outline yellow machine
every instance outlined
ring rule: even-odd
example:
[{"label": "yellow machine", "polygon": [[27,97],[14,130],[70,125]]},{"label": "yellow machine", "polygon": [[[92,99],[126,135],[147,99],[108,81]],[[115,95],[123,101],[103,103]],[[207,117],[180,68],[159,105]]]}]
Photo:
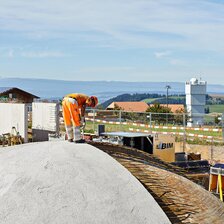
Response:
[{"label": "yellow machine", "polygon": [[153,147],[153,155],[157,156],[159,158],[164,161],[169,162],[175,162],[175,137],[171,135],[157,134],[154,136]]}]

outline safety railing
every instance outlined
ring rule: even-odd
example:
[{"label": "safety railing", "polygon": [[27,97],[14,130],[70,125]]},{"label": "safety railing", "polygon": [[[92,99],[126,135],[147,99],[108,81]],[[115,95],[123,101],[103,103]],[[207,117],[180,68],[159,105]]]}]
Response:
[{"label": "safety railing", "polygon": [[[97,132],[97,128],[99,124],[105,124],[105,131],[130,131],[152,133],[174,134],[180,141],[196,141],[194,140],[202,141],[222,143],[224,142],[224,128],[223,122],[224,124],[223,114],[218,117],[213,115],[203,114],[193,114],[192,117],[188,114],[182,113],[169,113],[135,112],[130,112],[119,110],[106,110],[90,109],[86,111],[86,120],[87,122],[86,131],[89,131],[93,133]],[[198,122],[194,122],[195,117],[199,117]]]}]

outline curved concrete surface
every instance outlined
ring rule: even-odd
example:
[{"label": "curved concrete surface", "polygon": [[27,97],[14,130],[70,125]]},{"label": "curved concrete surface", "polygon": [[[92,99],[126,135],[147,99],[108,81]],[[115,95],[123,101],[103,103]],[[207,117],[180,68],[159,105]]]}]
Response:
[{"label": "curved concrete surface", "polygon": [[5,148],[0,149],[0,223],[15,224],[75,224],[150,224],[165,224],[170,222],[164,213],[153,198],[137,180],[122,166],[109,156],[92,146],[85,144],[76,144],[63,141],[55,141],[51,142],[33,143]]}]

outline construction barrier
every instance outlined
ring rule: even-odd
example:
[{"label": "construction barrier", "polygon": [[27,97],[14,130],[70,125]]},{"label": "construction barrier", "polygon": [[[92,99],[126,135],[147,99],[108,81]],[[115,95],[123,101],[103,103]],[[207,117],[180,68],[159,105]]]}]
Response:
[{"label": "construction barrier", "polygon": [[210,168],[210,172],[209,187],[209,191],[213,191],[215,190],[218,195],[219,192],[220,200],[223,201],[223,197],[224,181],[224,164],[216,164],[215,166]]},{"label": "construction barrier", "polygon": [[152,126],[145,124],[139,123],[125,122],[121,122],[109,121],[97,119],[94,120],[93,118],[86,118],[86,120],[91,121],[106,123],[111,124],[117,124],[128,125],[144,127],[148,128],[161,129],[165,129],[182,130],[186,130],[201,131],[205,131],[220,132],[223,130],[220,128],[199,128],[187,127],[173,126],[166,126],[150,125]]},{"label": "construction barrier", "polygon": [[[180,130],[185,131],[183,130],[202,131],[206,131],[219,132],[223,131],[221,129],[207,128],[191,128],[177,127],[171,126],[173,127],[163,126],[158,126],[152,125],[152,126],[140,123],[125,122],[121,122],[109,121],[97,119],[90,118],[86,118],[86,120],[90,121],[94,121],[100,123],[108,124],[112,124],[119,125],[117,124],[123,125],[127,125],[139,127],[143,127],[153,129],[175,130]],[[169,131],[165,132],[159,131],[151,131],[147,129],[144,129],[146,130],[135,128],[137,129],[131,128],[129,128],[129,131],[143,132],[147,133],[151,133],[155,134],[157,133],[166,134],[170,134],[182,136],[197,137],[197,138],[208,139],[212,140],[213,139],[222,140],[222,137],[215,136],[209,136],[201,134],[179,132]]]},{"label": "construction barrier", "polygon": [[[182,133],[178,132],[162,132],[152,131],[139,129],[129,128],[129,131],[138,132],[142,132],[155,134],[159,133],[160,134],[171,134],[175,135],[184,136],[184,135],[183,131]],[[185,133],[186,136],[194,137],[211,139],[214,137],[212,136],[208,136],[195,134],[189,133]]]}]

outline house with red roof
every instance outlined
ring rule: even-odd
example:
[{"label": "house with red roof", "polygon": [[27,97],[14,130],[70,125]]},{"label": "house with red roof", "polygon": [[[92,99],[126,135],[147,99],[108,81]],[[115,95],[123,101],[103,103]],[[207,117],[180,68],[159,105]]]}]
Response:
[{"label": "house with red roof", "polygon": [[141,102],[137,102],[133,101],[135,102],[112,102],[107,108],[107,110],[113,110],[120,109],[124,111],[133,112],[145,112],[149,106],[148,105],[147,103],[143,102],[139,101]]}]

